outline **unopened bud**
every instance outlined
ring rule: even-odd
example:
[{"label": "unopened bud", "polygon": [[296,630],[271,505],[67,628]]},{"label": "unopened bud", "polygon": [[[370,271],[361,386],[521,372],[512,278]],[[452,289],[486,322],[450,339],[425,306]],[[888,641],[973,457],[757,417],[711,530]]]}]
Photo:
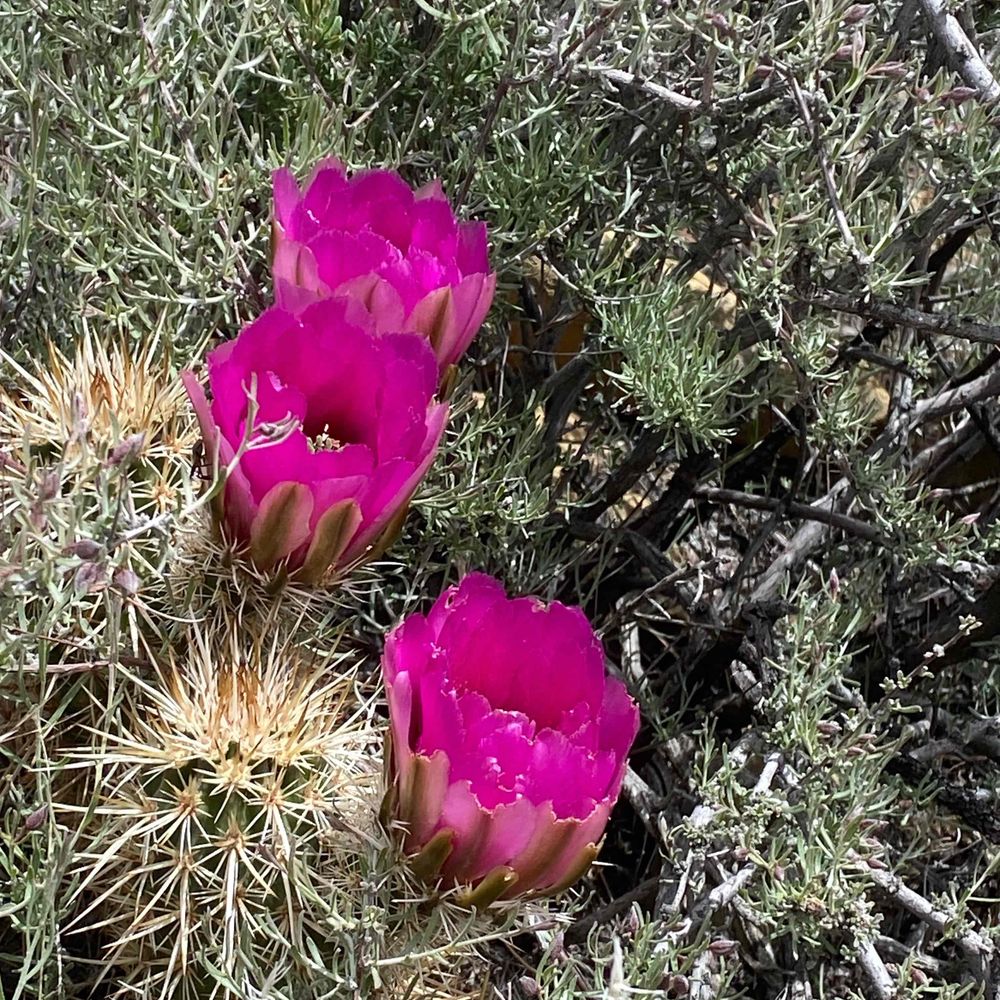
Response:
[{"label": "unopened bud", "polygon": [[49,470],[43,474],[38,484],[39,495],[39,499],[45,501],[53,499],[60,493],[61,483],[61,478],[56,470]]},{"label": "unopened bud", "polygon": [[906,76],[908,71],[906,64],[900,61],[889,61],[872,67],[868,72],[868,77],[873,78],[879,78],[900,79]]},{"label": "unopened bud", "polygon": [[89,593],[101,589],[106,581],[106,572],[104,566],[95,562],[83,562],[74,575],[74,587],[80,594]]},{"label": "unopened bud", "polygon": [[0,470],[7,470],[16,473],[23,474],[25,470],[24,466],[10,455],[8,451],[0,448]]},{"label": "unopened bud", "polygon": [[116,587],[127,595],[131,596],[137,594],[141,586],[141,580],[135,572],[127,567],[121,567],[115,571],[113,578],[113,582]]},{"label": "unopened bud", "polygon": [[568,954],[566,950],[563,932],[559,931],[555,933],[550,946],[550,955],[554,958],[558,960],[566,958]]},{"label": "unopened bud", "polygon": [[44,531],[48,523],[48,520],[45,514],[42,502],[37,499],[31,506],[29,513],[29,520],[32,527],[36,532],[40,533]]},{"label": "unopened bud", "polygon": [[716,12],[711,15],[708,20],[712,27],[714,27],[719,33],[725,37],[736,37],[736,32],[722,13]]},{"label": "unopened bud", "polygon": [[23,826],[24,832],[32,832],[41,828],[48,818],[49,808],[47,805],[42,805],[31,813],[24,822]]},{"label": "unopened bud", "polygon": [[680,998],[687,997],[690,991],[689,978],[682,974],[670,974],[665,981],[665,989],[675,997]]},{"label": "unopened bud", "polygon": [[722,956],[730,954],[737,949],[738,944],[735,940],[727,939],[718,939],[713,941],[709,944],[708,949],[714,956]]},{"label": "unopened bud", "polygon": [[957,86],[945,92],[940,95],[940,100],[942,104],[958,106],[968,100],[978,96],[979,92],[976,88]]},{"label": "unopened bud", "polygon": [[64,547],[63,552],[66,555],[75,556],[86,561],[92,560],[98,557],[103,551],[103,546],[96,542],[90,539],[82,539]]},{"label": "unopened bud", "polygon": [[107,461],[109,466],[116,466],[132,458],[141,451],[145,443],[145,435],[141,432],[132,435],[122,440],[112,449]]},{"label": "unopened bud", "polygon": [[867,19],[874,9],[875,4],[860,4],[854,4],[845,11],[842,20],[844,24],[851,25],[857,24]]}]

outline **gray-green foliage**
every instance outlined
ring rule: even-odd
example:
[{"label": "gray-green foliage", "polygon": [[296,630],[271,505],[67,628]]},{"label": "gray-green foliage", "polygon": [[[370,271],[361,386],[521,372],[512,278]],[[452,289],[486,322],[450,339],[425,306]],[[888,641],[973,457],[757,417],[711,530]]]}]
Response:
[{"label": "gray-green foliage", "polygon": [[614,304],[602,313],[603,326],[611,341],[622,353],[621,373],[616,376],[623,388],[643,402],[645,420],[665,429],[678,453],[684,453],[689,447],[709,444],[732,435],[732,411],[741,407],[740,386],[744,379],[744,364],[736,347],[726,345],[726,336],[712,324],[712,309],[702,301],[686,302],[691,296],[674,282],[652,291],[640,286],[626,302]]},{"label": "gray-green foliage", "polygon": [[[1000,337],[995,229],[1000,167],[996,109],[966,86],[915,0],[866,5],[840,0],[696,0],[687,3],[534,0],[28,1],[0,3],[0,347],[27,365],[49,338],[69,351],[81,336],[169,343],[165,377],[266,306],[270,169],[336,154],[352,166],[395,165],[415,184],[439,175],[464,212],[487,220],[501,289],[454,399],[450,434],[398,544],[342,598],[308,604],[308,644],[328,652],[343,636],[367,686],[384,629],[467,569],[488,569],[516,588],[584,604],[645,710],[629,793],[608,831],[607,869],[586,885],[583,901],[561,903],[563,922],[598,916],[583,934],[536,927],[520,955],[488,953],[495,996],[887,996],[883,973],[900,996],[981,996],[996,935],[997,752],[997,387],[988,383]],[[66,766],[86,740],[97,758],[137,713],[143,657],[177,642],[187,620],[240,605],[240,576],[204,537],[186,454],[175,454],[157,507],[150,454],[112,462],[113,449],[138,428],[112,427],[110,440],[38,441],[4,431],[0,472],[0,997],[85,996],[104,940],[64,934],[80,905],[81,859],[114,830],[98,811],[102,773]],[[367,870],[363,910],[329,932],[335,997],[373,987],[395,901]],[[996,68],[1000,19],[993,3],[952,5],[976,49]],[[887,892],[878,873],[898,875],[941,919]],[[414,953],[437,948],[438,924],[411,939]],[[24,390],[21,372],[4,365],[0,390]],[[556,357],[559,342],[584,326],[585,338]],[[945,407],[946,392],[966,384],[977,391]],[[949,314],[952,333],[935,332],[928,315]],[[815,520],[807,504],[834,510],[835,524]],[[278,962],[270,989],[291,989]],[[904,321],[875,305],[918,310]]]}]

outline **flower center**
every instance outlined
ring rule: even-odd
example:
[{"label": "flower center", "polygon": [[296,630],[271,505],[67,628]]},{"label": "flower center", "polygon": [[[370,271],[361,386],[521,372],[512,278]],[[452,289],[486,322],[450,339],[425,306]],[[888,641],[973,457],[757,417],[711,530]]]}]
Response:
[{"label": "flower center", "polygon": [[495,756],[486,756],[484,763],[485,775],[500,790],[518,795],[524,792],[524,774],[518,766],[519,761],[507,761],[506,765]]},{"label": "flower center", "polygon": [[342,412],[335,406],[328,405],[323,407],[317,405],[312,412],[307,412],[303,421],[303,430],[314,452],[339,450],[351,445],[368,443],[368,428],[365,423],[365,418],[353,412]]},{"label": "flower center", "polygon": [[319,433],[309,438],[309,442],[311,449],[314,453],[322,451],[335,451],[341,449],[345,443],[336,436],[330,432],[330,428],[328,424]]}]

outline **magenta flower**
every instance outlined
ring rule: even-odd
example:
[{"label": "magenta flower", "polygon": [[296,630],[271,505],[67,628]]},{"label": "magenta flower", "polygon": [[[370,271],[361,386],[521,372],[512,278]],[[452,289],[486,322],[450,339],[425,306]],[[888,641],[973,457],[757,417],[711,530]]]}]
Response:
[{"label": "magenta flower", "polygon": [[370,170],[348,178],[344,166],[331,158],[320,163],[303,193],[288,168],[273,174],[274,210],[273,270],[276,298],[279,305],[295,310],[319,298],[346,294],[366,304],[380,332],[399,330],[415,331],[428,336],[442,370],[460,359],[485,318],[495,292],[496,276],[489,268],[485,223],[458,223],[438,181],[414,192],[394,171]]},{"label": "magenta flower", "polygon": [[423,338],[413,333],[376,335],[366,310],[348,300],[318,301],[297,314],[272,306],[235,338],[212,351],[206,359],[212,403],[191,371],[182,375],[199,420],[209,461],[232,469],[213,509],[227,540],[247,547],[253,562],[262,571],[282,563],[305,582],[317,582],[331,566],[341,570],[356,560],[400,523],[413,492],[431,464],[446,423],[447,405],[435,401],[438,373],[433,353]]},{"label": "magenta flower", "polygon": [[530,891],[555,892],[575,881],[593,861],[621,785],[638,724],[638,710],[621,682],[606,676],[602,646],[580,609],[529,597],[508,599],[501,582],[482,574],[472,574],[440,596],[428,615],[410,615],[387,637],[382,665],[390,709],[397,815],[408,827],[405,845],[419,874],[473,886],[466,899],[479,906]]}]

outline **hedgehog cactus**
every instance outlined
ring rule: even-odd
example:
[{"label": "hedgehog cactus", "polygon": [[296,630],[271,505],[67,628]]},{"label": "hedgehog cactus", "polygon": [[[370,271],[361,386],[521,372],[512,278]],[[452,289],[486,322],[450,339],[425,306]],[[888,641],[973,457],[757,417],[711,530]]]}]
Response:
[{"label": "hedgehog cactus", "polygon": [[131,458],[138,469],[130,476],[132,501],[137,511],[158,514],[175,507],[189,477],[191,453],[198,437],[195,423],[188,413],[182,384],[171,369],[169,354],[155,338],[138,348],[123,341],[107,344],[90,335],[82,337],[68,354],[50,343],[47,354],[26,368],[11,357],[0,353],[0,358],[21,377],[17,390],[0,391],[0,442],[16,452],[25,441],[41,454],[50,453],[78,469],[81,480],[88,483],[98,463],[115,466]]},{"label": "hedgehog cactus", "polygon": [[187,663],[131,678],[142,699],[127,711],[121,729],[106,752],[92,754],[106,791],[97,810],[98,835],[80,857],[79,927],[103,928],[110,941],[104,970],[132,996],[183,997],[224,996],[337,977],[333,971],[318,964],[316,942],[331,937],[341,911],[354,905],[343,898],[360,854],[377,844],[370,819],[378,779],[370,748],[373,737],[367,711],[354,700],[352,677],[283,652],[277,642],[269,649],[247,648],[233,628],[220,646],[195,638]]}]

